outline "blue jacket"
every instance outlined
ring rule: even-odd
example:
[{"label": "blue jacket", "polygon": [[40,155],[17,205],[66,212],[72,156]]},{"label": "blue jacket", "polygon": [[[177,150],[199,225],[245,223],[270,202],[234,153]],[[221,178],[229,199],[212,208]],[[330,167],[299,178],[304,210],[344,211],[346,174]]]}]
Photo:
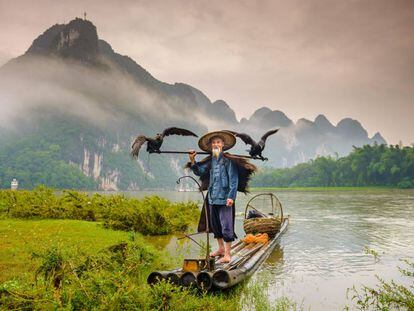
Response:
[{"label": "blue jacket", "polygon": [[[222,151],[218,158],[212,157],[211,161],[210,174],[208,193],[209,204],[225,205],[229,198],[234,200],[236,199],[238,184],[238,173],[236,165],[230,160],[224,157]],[[196,162],[190,167],[196,176],[201,176],[207,173],[210,161],[203,162],[205,163]]]}]

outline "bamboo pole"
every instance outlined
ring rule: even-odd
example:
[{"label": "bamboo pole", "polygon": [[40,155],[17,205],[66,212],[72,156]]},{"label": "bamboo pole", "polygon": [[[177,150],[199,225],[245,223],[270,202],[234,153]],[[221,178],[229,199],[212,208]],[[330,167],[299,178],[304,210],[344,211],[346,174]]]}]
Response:
[{"label": "bamboo pole", "polygon": [[[170,150],[162,151],[161,150],[157,152],[149,152],[151,153],[162,154],[160,153],[171,154],[190,154],[190,152],[186,151],[172,151]],[[243,155],[231,154],[238,157],[239,157],[251,159],[258,160],[260,160],[260,158],[248,156],[247,155]],[[198,151],[196,151],[197,155],[201,154],[203,155],[207,155],[211,154],[210,152]]]},{"label": "bamboo pole", "polygon": [[[169,151],[165,150],[166,151],[162,150],[163,151],[159,150],[161,151],[156,151],[151,153],[159,153],[176,154],[190,154],[190,152],[188,151],[175,151],[167,150]],[[196,151],[198,155],[199,154],[211,154],[210,152],[198,151]]]}]

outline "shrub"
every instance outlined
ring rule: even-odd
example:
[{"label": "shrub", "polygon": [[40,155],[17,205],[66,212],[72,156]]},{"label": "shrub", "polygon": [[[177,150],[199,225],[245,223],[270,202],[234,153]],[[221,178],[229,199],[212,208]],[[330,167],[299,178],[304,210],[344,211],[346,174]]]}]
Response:
[{"label": "shrub", "polygon": [[[377,276],[379,283],[375,288],[363,285],[359,290],[355,286],[347,290],[347,296],[351,298],[352,301],[356,303],[356,309],[361,310],[414,310],[414,282],[407,286],[398,283],[392,280],[391,281],[387,281]],[[408,278],[414,278],[414,263],[407,260],[402,260],[409,268],[399,268],[402,275]],[[348,311],[349,307],[347,307]]]},{"label": "shrub", "polygon": [[183,231],[196,221],[199,215],[199,211],[196,203],[190,202],[173,203],[157,196],[147,197],[142,199],[128,198],[123,195],[114,195],[106,196],[98,194],[90,195],[76,191],[66,190],[57,195],[52,189],[42,186],[30,191],[25,190],[21,191],[0,190],[0,211],[4,217],[10,217],[28,219],[38,218],[67,219],[74,219],[90,221],[102,221],[105,227],[118,230],[135,231],[150,235],[168,234],[177,231]]},{"label": "shrub", "polygon": [[108,228],[130,231],[128,230],[138,231],[144,234],[155,235],[167,234],[176,231],[184,231],[196,220],[199,215],[198,206],[194,203],[173,203],[157,196],[147,197],[141,200],[119,201],[117,208],[109,209],[104,216],[104,226]]}]

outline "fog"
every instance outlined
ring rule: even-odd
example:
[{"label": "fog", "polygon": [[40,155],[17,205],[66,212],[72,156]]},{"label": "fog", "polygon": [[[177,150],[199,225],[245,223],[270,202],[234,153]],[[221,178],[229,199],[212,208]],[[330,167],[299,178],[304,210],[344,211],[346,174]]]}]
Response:
[{"label": "fog", "polygon": [[155,125],[159,123],[182,121],[192,111],[187,112],[182,109],[177,109],[182,103],[167,99],[154,91],[136,82],[133,77],[118,70],[109,63],[97,67],[93,66],[86,66],[80,63],[60,59],[36,57],[26,57],[6,66],[0,75],[0,127],[16,128],[17,122],[30,121],[36,111],[43,109],[59,112],[63,116],[72,116],[80,118],[100,127],[110,127],[116,124],[121,124],[128,118],[140,120],[153,121]]}]

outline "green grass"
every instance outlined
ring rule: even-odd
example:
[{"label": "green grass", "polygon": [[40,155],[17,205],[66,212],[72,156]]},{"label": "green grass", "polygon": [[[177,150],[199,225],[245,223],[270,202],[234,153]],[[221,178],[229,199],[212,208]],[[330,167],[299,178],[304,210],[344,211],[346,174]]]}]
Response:
[{"label": "green grass", "polygon": [[41,252],[53,246],[65,249],[70,252],[74,251],[89,254],[93,254],[104,248],[122,241],[128,240],[128,234],[127,232],[104,229],[99,223],[74,220],[27,220],[5,219],[0,221],[0,283],[15,276],[25,276],[36,268],[36,262],[31,259],[33,252]]},{"label": "green grass", "polygon": [[184,231],[200,216],[196,203],[176,203],[154,196],[139,200],[119,195],[106,196],[96,195],[90,196],[84,193],[73,191],[65,191],[56,195],[52,189],[41,187],[31,191],[0,191],[0,309],[31,310],[35,309],[96,310],[165,310],[239,310],[243,308],[261,310],[294,310],[297,306],[284,298],[273,305],[266,297],[267,287],[261,284],[243,284],[226,293],[208,294],[163,283],[151,287],[146,284],[146,279],[150,271],[172,269],[181,265],[183,256],[175,254],[174,258],[161,249],[156,236],[145,236],[141,234],[167,234],[178,231]]},{"label": "green grass", "polygon": [[[76,220],[58,219],[52,220],[2,219],[0,223],[0,309],[95,310],[229,310],[296,310],[298,306],[285,298],[269,301],[267,297],[267,284],[250,282],[224,293],[209,294],[176,287],[168,283],[161,283],[153,287],[146,285],[146,278],[150,271],[171,268],[177,264],[166,253],[158,251],[140,234],[105,229],[99,223]],[[114,250],[113,244],[119,249]]]}]

